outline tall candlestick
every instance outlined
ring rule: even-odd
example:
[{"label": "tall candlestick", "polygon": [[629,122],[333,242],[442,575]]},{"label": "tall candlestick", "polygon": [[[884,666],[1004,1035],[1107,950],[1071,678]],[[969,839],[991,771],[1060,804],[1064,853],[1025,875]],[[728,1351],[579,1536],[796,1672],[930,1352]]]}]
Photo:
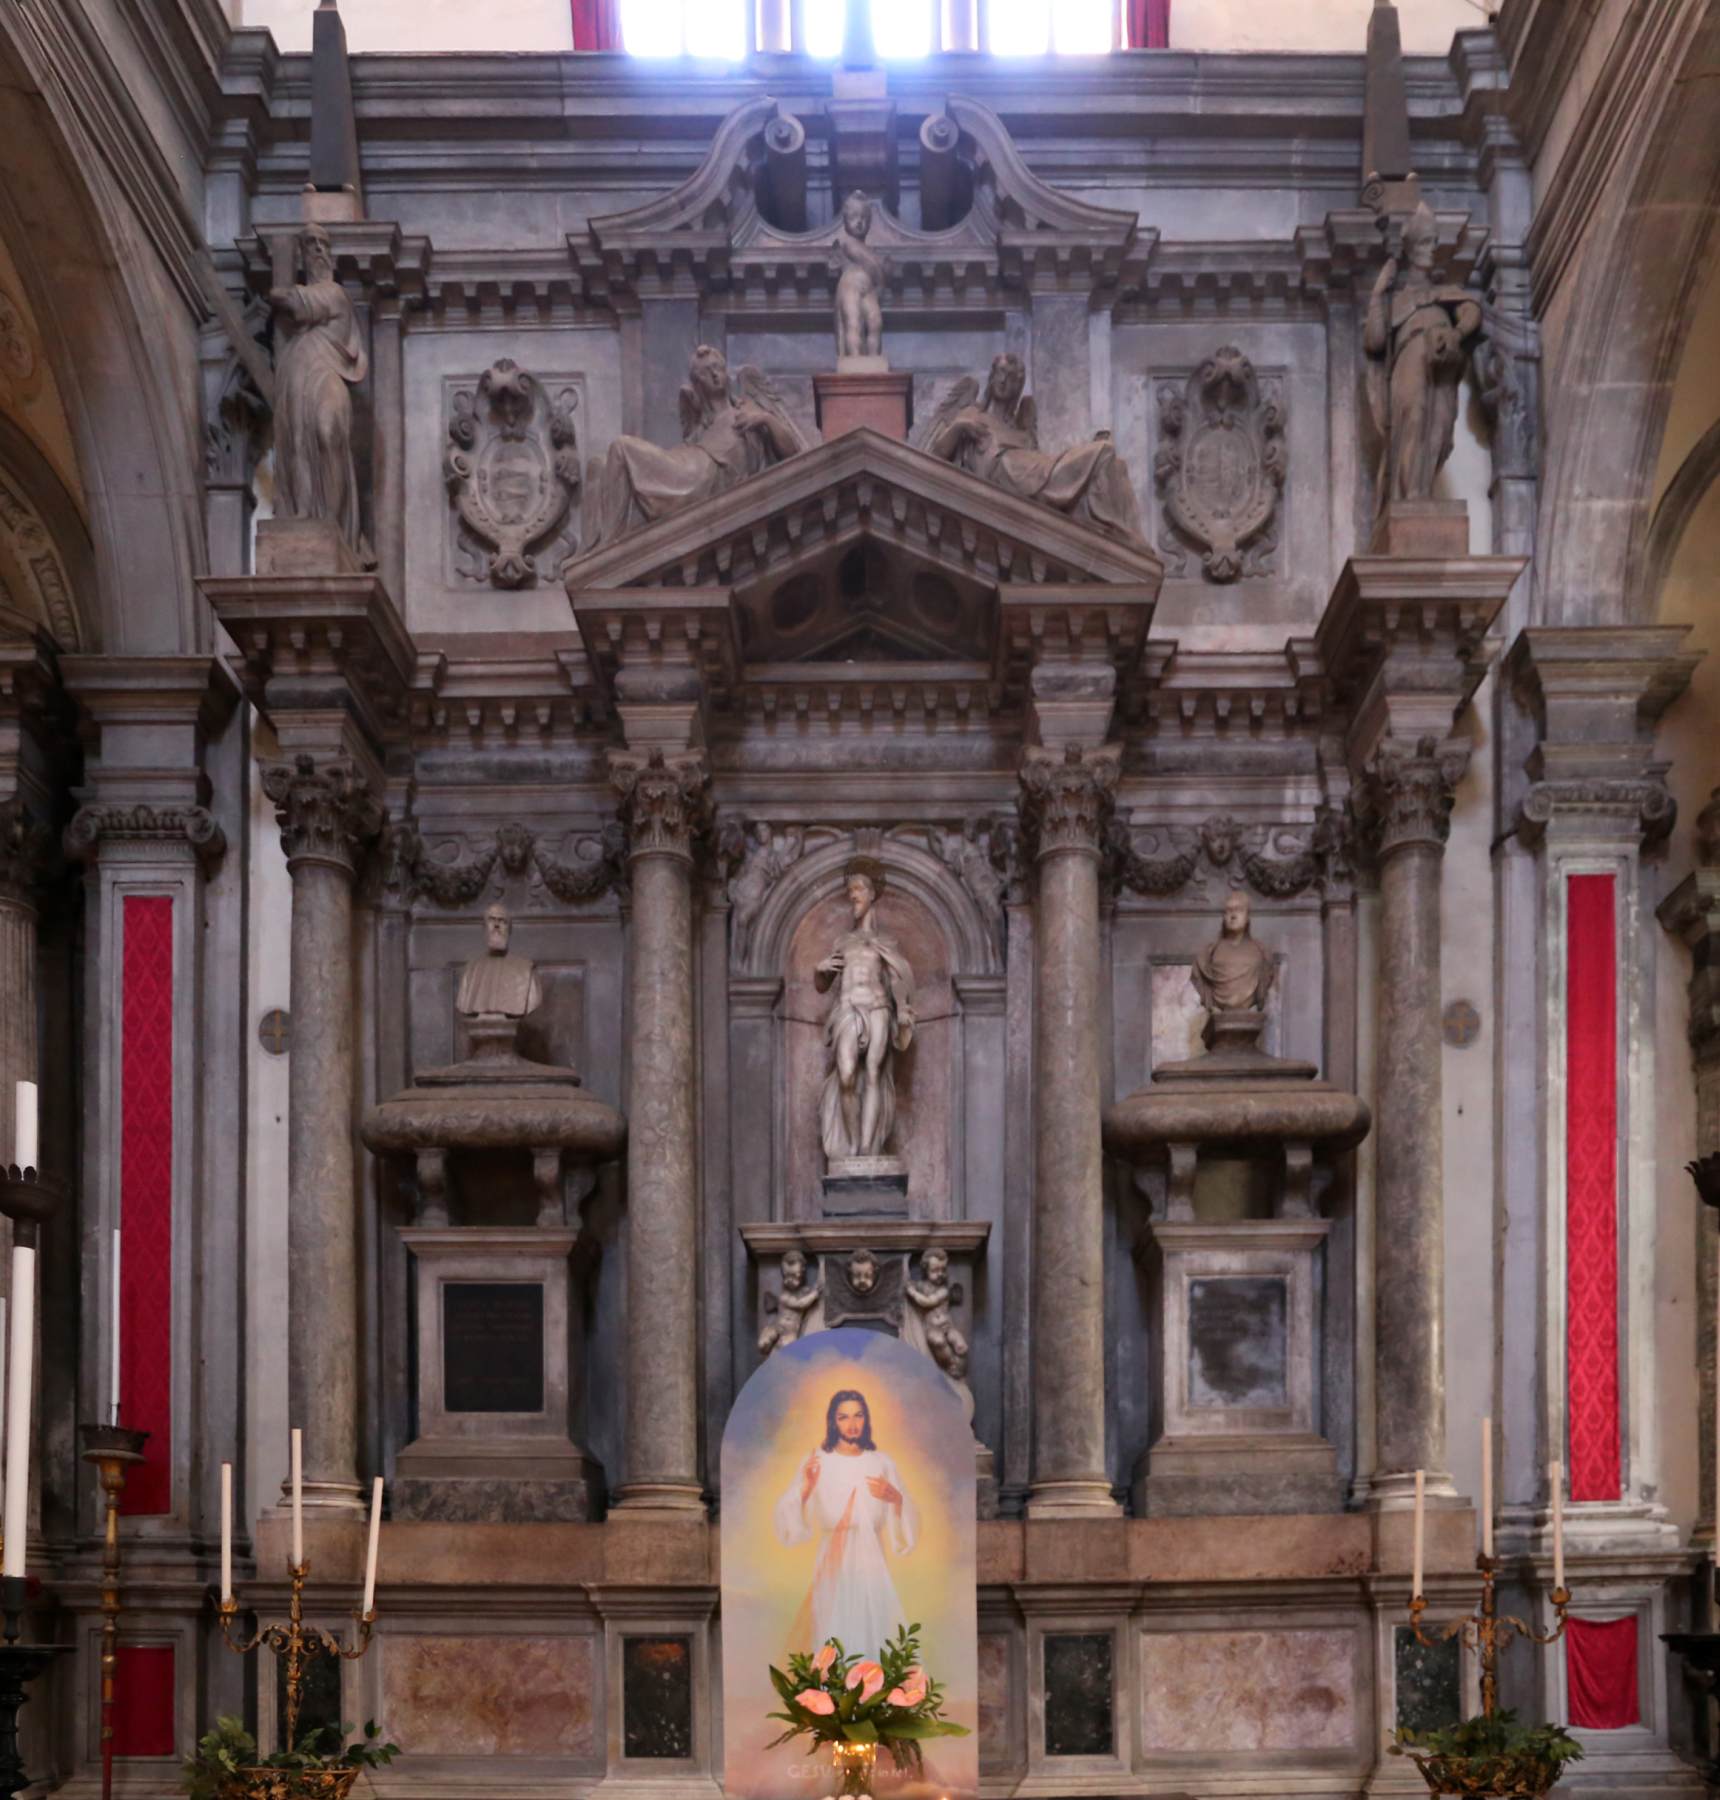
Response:
[{"label": "tall candlestick", "polygon": [[1425,1470],[1418,1469],[1415,1474],[1413,1538],[1413,1563],[1412,1596],[1419,1597],[1423,1591],[1425,1532]]},{"label": "tall candlestick", "polygon": [[303,1541],[302,1490],[302,1429],[294,1427],[291,1431],[291,1495],[292,1517],[292,1561],[294,1568],[304,1565]]},{"label": "tall candlestick", "polygon": [[118,1427],[120,1420],[121,1376],[121,1231],[115,1227],[112,1234],[111,1300],[110,1424]]},{"label": "tall candlestick", "polygon": [[232,1466],[230,1462],[222,1462],[221,1469],[221,1598],[224,1604],[232,1598]]},{"label": "tall candlestick", "polygon": [[15,1085],[14,1163],[22,1170],[37,1167],[39,1157],[38,1088],[33,1081],[18,1080]]},{"label": "tall candlestick", "polygon": [[383,1504],[383,1478],[378,1476],[374,1478],[369,1527],[367,1563],[362,1614],[369,1615],[374,1607],[380,1528]]},{"label": "tall candlestick", "polygon": [[1554,1547],[1554,1592],[1565,1589],[1563,1509],[1563,1476],[1562,1463],[1555,1459],[1550,1466],[1550,1477]]},{"label": "tall candlestick", "polygon": [[31,1415],[36,1251],[28,1245],[15,1245],[12,1257],[12,1297],[9,1344],[3,1523],[4,1547],[0,1562],[0,1574],[17,1578],[24,1575],[28,1520],[30,1424]]},{"label": "tall candlestick", "polygon": [[1494,1549],[1493,1520],[1493,1442],[1491,1417],[1485,1417],[1482,1422],[1482,1495],[1481,1499],[1482,1553],[1491,1559]]}]

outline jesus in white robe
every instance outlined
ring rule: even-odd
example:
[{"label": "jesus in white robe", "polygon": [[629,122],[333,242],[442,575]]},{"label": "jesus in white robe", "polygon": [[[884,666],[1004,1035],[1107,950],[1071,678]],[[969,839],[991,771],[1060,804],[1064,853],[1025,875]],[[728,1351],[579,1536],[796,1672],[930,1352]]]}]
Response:
[{"label": "jesus in white robe", "polygon": [[813,1651],[835,1637],[846,1653],[877,1659],[883,1646],[907,1620],[890,1574],[884,1545],[897,1557],[911,1553],[918,1539],[918,1513],[891,1458],[874,1446],[865,1396],[845,1389],[829,1401],[824,1444],[813,1451],[775,1508],[775,1529],[784,1546],[796,1546],[821,1533],[812,1589],[794,1629],[790,1649]]}]

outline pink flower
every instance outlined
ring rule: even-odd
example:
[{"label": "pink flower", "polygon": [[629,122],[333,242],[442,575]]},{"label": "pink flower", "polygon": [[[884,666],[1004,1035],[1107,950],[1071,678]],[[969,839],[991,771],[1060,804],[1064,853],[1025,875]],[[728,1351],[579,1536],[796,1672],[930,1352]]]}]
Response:
[{"label": "pink flower", "polygon": [[892,1690],[887,1698],[890,1705],[911,1708],[918,1706],[926,1697],[928,1690],[927,1678],[922,1670],[915,1668],[909,1670],[898,1687]]},{"label": "pink flower", "polygon": [[886,1704],[893,1707],[910,1708],[915,1704],[901,1687],[891,1688],[886,1697]]},{"label": "pink flower", "polygon": [[837,1652],[835,1643],[827,1643],[812,1659],[811,1667],[821,1676],[826,1675],[836,1658]]},{"label": "pink flower", "polygon": [[796,1703],[804,1710],[817,1715],[826,1716],[832,1715],[836,1709],[836,1702],[830,1695],[820,1688],[806,1688],[796,1695]]},{"label": "pink flower", "polygon": [[846,1685],[850,1690],[861,1687],[860,1704],[868,1704],[883,1689],[883,1671],[880,1664],[871,1660],[863,1660],[855,1665],[846,1676]]}]

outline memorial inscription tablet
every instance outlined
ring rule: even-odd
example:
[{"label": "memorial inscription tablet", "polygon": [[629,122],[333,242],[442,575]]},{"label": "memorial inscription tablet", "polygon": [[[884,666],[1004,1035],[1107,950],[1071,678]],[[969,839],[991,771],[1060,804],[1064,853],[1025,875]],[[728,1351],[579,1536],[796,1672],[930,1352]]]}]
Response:
[{"label": "memorial inscription tablet", "polygon": [[1191,1280],[1188,1287],[1189,1403],[1193,1406],[1280,1408],[1288,1405],[1287,1283],[1282,1277],[1207,1277]]},{"label": "memorial inscription tablet", "polygon": [[452,1282],[443,1283],[444,1405],[449,1413],[541,1413],[544,1408],[544,1290],[541,1282]]}]

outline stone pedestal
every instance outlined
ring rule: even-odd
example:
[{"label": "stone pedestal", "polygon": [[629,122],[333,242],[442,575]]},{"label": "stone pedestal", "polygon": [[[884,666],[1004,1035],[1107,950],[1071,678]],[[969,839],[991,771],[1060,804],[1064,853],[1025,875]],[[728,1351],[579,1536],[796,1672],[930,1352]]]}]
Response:
[{"label": "stone pedestal", "polygon": [[276,518],[260,521],[256,528],[255,571],[258,576],[353,576],[362,573],[359,559],[343,537],[335,521],[323,519]]},{"label": "stone pedestal", "polygon": [[827,1218],[868,1217],[906,1218],[908,1214],[908,1174],[905,1162],[896,1155],[832,1159],[822,1182],[823,1212]]},{"label": "stone pedestal", "polygon": [[1467,558],[1469,550],[1469,529],[1466,502],[1459,500],[1393,501],[1387,504],[1376,521],[1371,549],[1374,554],[1415,558]]},{"label": "stone pedestal", "polygon": [[393,1490],[394,1517],[485,1522],[582,1521],[595,1517],[601,1494],[602,1467],[570,1438],[570,1259],[579,1234],[571,1229],[438,1229],[413,1227],[400,1231],[415,1260],[418,1437],[399,1453]]},{"label": "stone pedestal", "polygon": [[825,443],[855,429],[868,428],[897,441],[906,441],[913,422],[911,373],[890,371],[886,357],[841,357],[836,373],[816,373],[813,380],[817,421]]}]

